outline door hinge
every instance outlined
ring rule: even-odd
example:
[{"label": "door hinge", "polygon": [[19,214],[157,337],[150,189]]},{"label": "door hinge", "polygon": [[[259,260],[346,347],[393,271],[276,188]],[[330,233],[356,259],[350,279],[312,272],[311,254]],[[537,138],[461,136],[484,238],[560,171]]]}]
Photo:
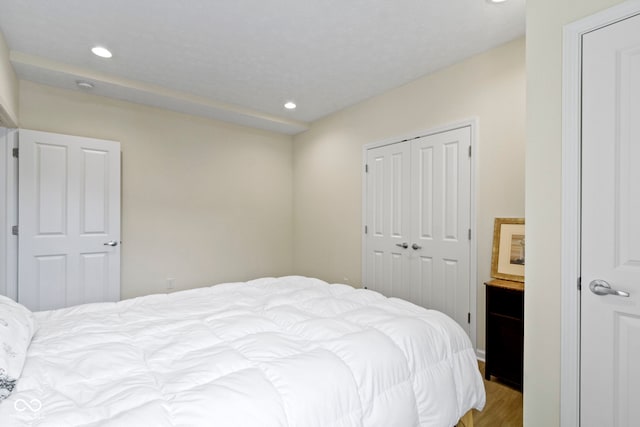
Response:
[{"label": "door hinge", "polygon": [[472,148],[470,145],[468,148],[468,156],[471,157],[472,155]]},{"label": "door hinge", "polygon": [[468,240],[471,240],[471,229],[468,229]]},{"label": "door hinge", "polygon": [[15,225],[11,227],[12,236],[13,235],[18,236],[18,225]]},{"label": "door hinge", "polygon": [[19,156],[19,149],[17,148],[12,148],[12,155],[14,158],[18,158]]},{"label": "door hinge", "polygon": [[368,173],[368,164],[365,164],[365,173]]},{"label": "door hinge", "polygon": [[365,225],[364,230],[365,234],[368,234],[368,227],[369,226]]},{"label": "door hinge", "polygon": [[468,322],[470,325],[471,321],[471,314],[469,311],[468,316]]},{"label": "door hinge", "polygon": [[581,291],[581,277],[578,277],[577,282],[577,287],[578,291]]}]

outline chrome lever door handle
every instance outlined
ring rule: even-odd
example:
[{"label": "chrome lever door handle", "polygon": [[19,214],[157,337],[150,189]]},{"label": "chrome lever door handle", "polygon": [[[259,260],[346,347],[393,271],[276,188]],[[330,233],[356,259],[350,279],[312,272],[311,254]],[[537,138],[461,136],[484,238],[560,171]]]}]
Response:
[{"label": "chrome lever door handle", "polygon": [[408,247],[408,243],[404,242],[402,243],[398,243],[395,245],[404,249],[407,249]]},{"label": "chrome lever door handle", "polygon": [[413,250],[417,250],[422,249],[422,246],[419,245],[415,243],[413,244],[411,245],[413,246],[411,246]]},{"label": "chrome lever door handle", "polygon": [[613,295],[623,297],[628,297],[631,295],[627,292],[618,290],[611,288],[610,284],[603,280],[594,280],[589,283],[589,288],[594,294],[602,296]]},{"label": "chrome lever door handle", "polygon": [[118,243],[119,242],[111,240],[113,241],[106,242],[102,245],[114,247],[118,245]]}]

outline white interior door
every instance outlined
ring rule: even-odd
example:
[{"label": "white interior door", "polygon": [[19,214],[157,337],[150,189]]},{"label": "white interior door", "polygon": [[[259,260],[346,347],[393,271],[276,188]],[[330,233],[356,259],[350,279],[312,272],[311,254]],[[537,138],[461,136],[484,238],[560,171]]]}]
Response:
[{"label": "white interior door", "polygon": [[365,286],[389,296],[397,296],[408,300],[411,293],[410,286],[409,261],[407,256],[410,238],[410,147],[409,142],[383,146],[367,151],[367,185],[366,204],[367,242],[365,252]]},{"label": "white interior door", "polygon": [[15,129],[0,128],[0,245],[0,295],[4,295],[17,301],[17,257],[18,239],[12,232],[12,227],[17,224],[17,215],[18,211],[17,200],[17,160],[13,155],[13,149],[17,147],[17,133]]},{"label": "white interior door", "polygon": [[413,140],[411,148],[412,170],[411,212],[412,218],[411,258],[412,292],[410,301],[423,306],[441,311],[453,318],[469,333],[470,283],[470,173],[471,169],[469,151],[471,140],[470,127],[464,127]]},{"label": "white interior door", "polygon": [[467,126],[393,144],[367,149],[367,158],[365,222],[367,228],[364,245],[364,285],[388,296],[399,297],[424,307],[441,311],[453,318],[469,333],[470,293],[470,242],[469,237],[471,201],[471,161],[468,153],[471,142],[471,127]]},{"label": "white interior door", "polygon": [[640,15],[586,34],[583,39],[582,169],[581,328],[581,426],[605,426],[628,427],[637,426],[640,419],[640,267]]},{"label": "white interior door", "polygon": [[48,310],[82,303],[120,300],[120,145],[116,142],[26,130],[19,130],[19,237],[18,301],[33,310]]}]

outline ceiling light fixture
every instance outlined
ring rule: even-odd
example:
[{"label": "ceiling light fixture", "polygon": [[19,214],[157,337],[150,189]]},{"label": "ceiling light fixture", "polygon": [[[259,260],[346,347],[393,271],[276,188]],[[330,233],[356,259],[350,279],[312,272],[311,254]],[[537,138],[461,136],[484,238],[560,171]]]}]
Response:
[{"label": "ceiling light fixture", "polygon": [[285,108],[291,110],[295,109],[297,107],[295,103],[290,101],[288,103],[287,101],[284,105]]},{"label": "ceiling light fixture", "polygon": [[491,3],[501,3],[506,1],[508,0],[487,0]]},{"label": "ceiling light fixture", "polygon": [[106,48],[101,46],[96,46],[91,49],[91,50],[95,55],[104,58],[110,58],[113,56],[111,52]]},{"label": "ceiling light fixture", "polygon": [[94,84],[86,81],[76,81],[77,86],[81,89],[86,90],[90,90],[94,88]]}]

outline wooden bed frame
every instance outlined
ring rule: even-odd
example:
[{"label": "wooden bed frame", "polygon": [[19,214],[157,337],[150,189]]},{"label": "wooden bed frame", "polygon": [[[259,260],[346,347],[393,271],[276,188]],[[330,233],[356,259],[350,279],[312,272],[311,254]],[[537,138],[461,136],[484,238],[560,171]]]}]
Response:
[{"label": "wooden bed frame", "polygon": [[460,420],[456,426],[457,427],[473,427],[473,417],[472,410],[469,410]]}]

